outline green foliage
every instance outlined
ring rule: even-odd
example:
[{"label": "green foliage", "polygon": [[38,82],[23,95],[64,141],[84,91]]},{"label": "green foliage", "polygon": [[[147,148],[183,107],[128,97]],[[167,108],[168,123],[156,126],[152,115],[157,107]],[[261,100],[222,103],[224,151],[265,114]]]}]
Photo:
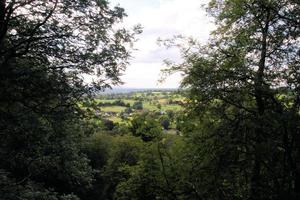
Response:
[{"label": "green foliage", "polygon": [[162,116],[160,119],[160,123],[162,127],[166,130],[168,130],[170,126],[170,118],[169,120],[168,116]]},{"label": "green foliage", "polygon": [[162,133],[162,129],[160,124],[150,115],[146,113],[140,115],[136,115],[131,121],[131,125],[130,129],[132,133],[134,136],[141,137],[143,141],[150,141],[161,138]]},{"label": "green foliage", "polygon": [[[201,45],[192,39],[187,39],[187,44],[181,45],[171,40],[169,44],[180,46],[184,62],[180,64],[167,63],[171,67],[164,72],[182,71],[186,75],[181,86],[188,88],[189,94],[187,105],[190,111],[187,116],[182,118],[183,123],[176,123],[179,127],[195,146],[191,159],[195,162],[194,177],[201,179],[194,183],[202,199],[299,199],[299,168],[297,164],[299,156],[298,151],[300,145],[297,141],[299,129],[295,124],[299,123],[299,103],[298,98],[299,72],[294,70],[299,68],[299,14],[300,5],[298,1],[287,1],[225,0],[223,1],[211,1],[208,10],[216,20],[217,28],[214,32],[210,41],[207,45]],[[277,98],[286,95],[290,98]]]},{"label": "green foliage", "polygon": [[132,107],[127,107],[129,108],[126,108],[124,112],[128,114],[129,114],[133,112],[131,108]]},{"label": "green foliage", "polygon": [[[0,199],[76,199],[91,186],[94,172],[87,157],[82,151],[82,140],[94,130],[90,114],[90,108],[84,110],[78,103],[88,101],[87,105],[91,106],[89,99],[93,91],[107,87],[109,83],[116,84],[120,82],[119,75],[124,70],[130,50],[125,47],[133,41],[135,33],[139,32],[138,28],[134,30],[116,29],[115,25],[125,16],[124,10],[118,7],[110,8],[107,1],[95,1],[70,0],[56,1],[1,1],[0,8],[0,127],[0,181],[1,185],[0,194]],[[82,76],[85,75],[97,75],[96,81],[89,85],[84,82]]]},{"label": "green foliage", "polygon": [[162,108],[161,104],[157,104],[157,108],[160,110]]},{"label": "green foliage", "polygon": [[114,129],[115,127],[115,125],[113,121],[106,119],[103,120],[104,129],[110,131]]},{"label": "green foliage", "polygon": [[115,133],[121,135],[129,134],[130,133],[129,126],[127,123],[119,123],[115,126],[114,131]]},{"label": "green foliage", "polygon": [[142,140],[136,137],[129,135],[119,136],[115,136],[103,134],[96,134],[91,137],[85,147],[90,160],[92,161],[91,164],[96,171],[95,179],[91,188],[82,196],[86,197],[82,199],[91,199],[95,200],[99,199],[112,199],[114,195],[117,185],[128,178],[128,172],[124,168],[136,165],[144,148]]},{"label": "green foliage", "polygon": [[185,184],[184,179],[190,167],[188,162],[181,162],[185,160],[185,156],[183,153],[186,145],[181,138],[173,137],[167,137],[160,142],[150,143],[141,153],[139,162],[135,166],[126,167],[124,170],[128,172],[128,178],[119,183],[116,189],[115,198],[118,199],[188,199],[193,199],[194,193],[191,186]]},{"label": "green foliage", "polygon": [[142,101],[138,101],[134,102],[134,104],[132,106],[132,108],[138,110],[142,110],[143,109],[143,105]]},{"label": "green foliage", "polygon": [[[120,82],[119,76],[126,66],[129,56],[128,46],[134,41],[134,35],[140,32],[139,26],[130,31],[116,26],[125,16],[124,10],[118,7],[110,8],[108,1],[84,0],[39,1],[2,1],[0,5],[0,180],[0,199],[8,200],[23,199],[67,200],[134,199],[204,199],[217,200],[246,199],[257,200],[300,199],[299,139],[300,107],[299,79],[300,3],[293,0],[211,0],[207,11],[215,18],[217,26],[208,45],[199,45],[195,39],[187,39],[187,44],[179,45],[174,40],[166,41],[180,48],[183,64],[166,63],[171,65],[165,72],[182,71],[185,75],[182,84],[187,94],[186,102],[179,96],[168,102],[169,92],[157,92],[153,94],[138,93],[123,101],[117,100],[117,96],[111,95],[114,100],[92,101],[91,96],[95,91]],[[118,105],[117,109],[123,119],[121,123],[101,119],[101,112],[96,113],[97,109],[109,112],[108,105]],[[163,134],[162,128],[167,129],[175,122],[179,134]],[[85,84],[83,74],[98,77],[92,84]],[[147,113],[143,111],[143,100],[146,109],[157,111]],[[182,105],[186,105],[186,112],[178,112]],[[136,115],[131,118],[131,103]]]}]

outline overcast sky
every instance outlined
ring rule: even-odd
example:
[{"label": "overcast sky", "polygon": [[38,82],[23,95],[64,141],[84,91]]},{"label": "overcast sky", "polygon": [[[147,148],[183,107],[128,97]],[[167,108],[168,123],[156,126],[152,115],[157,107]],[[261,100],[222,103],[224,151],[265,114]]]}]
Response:
[{"label": "overcast sky", "polygon": [[158,82],[160,71],[164,66],[163,59],[179,60],[179,56],[177,50],[167,50],[157,44],[158,37],[166,39],[176,35],[181,34],[187,36],[192,36],[204,42],[209,38],[209,32],[214,28],[201,5],[207,3],[207,0],[110,0],[112,7],[118,4],[123,7],[128,15],[124,22],[126,26],[130,27],[136,24],[141,24],[143,28],[143,33],[138,36],[139,39],[135,46],[138,50],[133,53],[133,58],[122,79],[126,83],[121,87],[146,88],[174,88],[178,87],[181,79],[179,73],[168,78],[165,83],[159,84]]}]

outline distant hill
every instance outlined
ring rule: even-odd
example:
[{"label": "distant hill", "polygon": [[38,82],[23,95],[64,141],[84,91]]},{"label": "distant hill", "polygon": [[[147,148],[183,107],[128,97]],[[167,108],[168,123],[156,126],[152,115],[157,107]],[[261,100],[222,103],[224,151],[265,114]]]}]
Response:
[{"label": "distant hill", "polygon": [[176,91],[179,89],[177,88],[113,88],[111,89],[107,89],[103,92],[99,93],[102,94],[113,94],[124,93],[141,92],[160,92],[165,91],[163,92],[168,91]]}]

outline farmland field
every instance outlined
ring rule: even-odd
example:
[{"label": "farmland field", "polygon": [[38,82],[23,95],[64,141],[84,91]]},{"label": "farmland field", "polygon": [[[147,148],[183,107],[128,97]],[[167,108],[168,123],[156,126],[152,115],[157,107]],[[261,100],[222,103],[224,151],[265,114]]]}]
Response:
[{"label": "farmland field", "polygon": [[100,109],[104,112],[112,112],[119,113],[125,110],[126,107],[120,106],[106,106]]},{"label": "farmland field", "polygon": [[[174,91],[144,91],[142,92],[123,93],[111,94],[103,94],[98,96],[95,100],[98,106],[98,109],[101,115],[115,123],[120,123],[134,115],[140,113],[149,112],[153,112],[163,115],[168,112],[172,112],[176,113],[183,110],[184,97],[178,92]],[[172,132],[171,130],[167,132]]]}]

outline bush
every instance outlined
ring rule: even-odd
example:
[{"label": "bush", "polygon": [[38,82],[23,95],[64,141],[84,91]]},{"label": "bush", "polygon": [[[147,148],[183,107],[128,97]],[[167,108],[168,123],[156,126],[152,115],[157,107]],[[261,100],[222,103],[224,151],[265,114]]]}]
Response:
[{"label": "bush", "polygon": [[143,103],[141,101],[137,101],[136,103],[135,101],[132,107],[134,109],[138,110],[142,110],[143,108]]}]

